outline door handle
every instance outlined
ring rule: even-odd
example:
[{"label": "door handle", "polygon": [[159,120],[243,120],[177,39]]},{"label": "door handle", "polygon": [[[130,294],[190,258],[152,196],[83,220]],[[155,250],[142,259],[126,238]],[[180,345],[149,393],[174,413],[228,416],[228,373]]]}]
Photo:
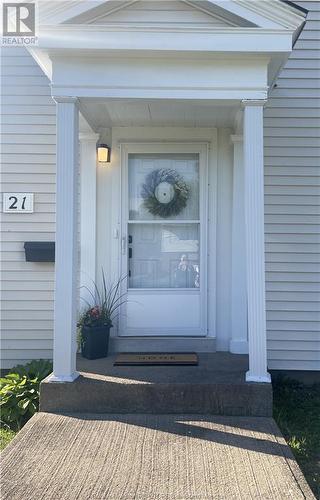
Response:
[{"label": "door handle", "polygon": [[126,253],[126,238],[125,236],[121,238],[121,252],[124,256]]}]

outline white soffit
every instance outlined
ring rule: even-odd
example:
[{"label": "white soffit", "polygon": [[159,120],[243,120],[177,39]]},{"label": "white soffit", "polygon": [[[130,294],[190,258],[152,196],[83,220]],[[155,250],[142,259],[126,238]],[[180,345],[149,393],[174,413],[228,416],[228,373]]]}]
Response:
[{"label": "white soffit", "polygon": [[105,128],[131,126],[164,126],[197,127],[233,127],[237,111],[239,107],[238,101],[222,101],[201,103],[196,101],[192,102],[188,101],[177,102],[165,100],[158,101],[146,100],[103,100],[105,101],[84,98],[80,98],[80,108],[87,121],[94,130],[99,131]]}]

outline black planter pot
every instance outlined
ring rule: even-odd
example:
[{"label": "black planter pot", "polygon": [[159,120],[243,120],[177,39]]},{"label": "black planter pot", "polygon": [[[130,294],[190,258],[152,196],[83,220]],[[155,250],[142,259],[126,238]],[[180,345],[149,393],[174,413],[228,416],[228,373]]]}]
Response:
[{"label": "black planter pot", "polygon": [[81,352],[83,357],[89,359],[97,359],[106,357],[108,353],[108,349],[110,330],[110,326],[92,327],[87,327],[83,326],[81,332]]}]

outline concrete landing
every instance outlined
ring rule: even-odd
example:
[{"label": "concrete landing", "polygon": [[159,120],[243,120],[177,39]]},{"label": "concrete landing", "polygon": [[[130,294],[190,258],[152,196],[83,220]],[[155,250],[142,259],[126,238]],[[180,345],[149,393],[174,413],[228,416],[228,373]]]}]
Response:
[{"label": "concrete landing", "polygon": [[113,366],[115,356],[93,361],[79,357],[77,368],[82,375],[74,382],[59,384],[45,381],[41,384],[40,399],[40,411],[57,412],[133,413],[176,414],[180,413],[255,416],[272,416],[272,384],[245,383],[245,373],[248,368],[248,357],[226,353],[212,353],[210,354],[199,354],[199,366],[153,366],[119,367]]},{"label": "concrete landing", "polygon": [[74,415],[69,416],[40,413],[32,418],[2,454],[2,500],[218,500],[248,500],[252,499],[277,500],[310,500],[314,498],[281,434],[273,420],[268,418],[222,417],[186,415]]}]

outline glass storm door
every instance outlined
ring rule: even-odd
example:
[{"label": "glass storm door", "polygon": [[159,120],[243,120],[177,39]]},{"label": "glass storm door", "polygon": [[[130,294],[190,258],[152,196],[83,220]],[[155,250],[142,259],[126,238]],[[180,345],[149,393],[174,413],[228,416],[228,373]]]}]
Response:
[{"label": "glass storm door", "polygon": [[123,292],[127,292],[128,301],[122,308],[120,324],[120,334],[140,336],[205,336],[207,332],[207,285],[206,281],[207,229],[207,182],[206,178],[207,156],[207,145],[160,146],[154,145],[128,145],[123,147],[122,161],[123,165],[122,178],[122,238],[121,242],[122,262],[122,275],[126,276]]}]

